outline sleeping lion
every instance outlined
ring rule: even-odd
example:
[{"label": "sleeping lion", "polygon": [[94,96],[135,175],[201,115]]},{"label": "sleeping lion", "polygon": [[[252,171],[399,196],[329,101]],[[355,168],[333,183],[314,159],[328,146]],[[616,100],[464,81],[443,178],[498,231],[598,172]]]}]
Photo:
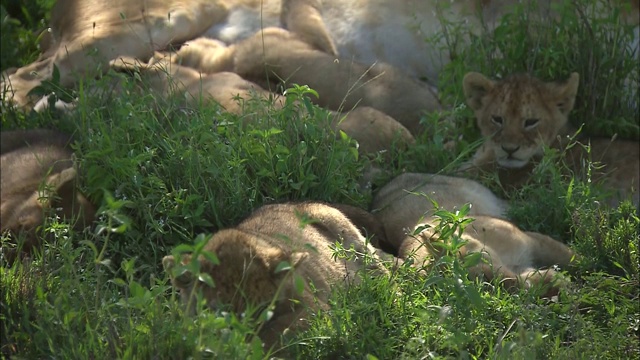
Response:
[{"label": "sleeping lion", "polygon": [[397,177],[382,188],[373,200],[372,209],[385,228],[387,241],[397,249],[398,256],[403,259],[413,258],[417,265],[424,266],[433,263],[432,259],[442,256],[442,247],[434,246],[435,242],[445,241],[437,231],[439,221],[434,211],[441,209],[454,212],[467,203],[472,204],[467,217],[474,219],[465,229],[461,239],[467,242],[460,250],[458,256],[463,257],[471,253],[482,253],[480,263],[469,268],[470,275],[489,281],[496,279],[505,287],[512,290],[544,285],[545,295],[554,295],[559,289],[554,283],[556,271],[548,268],[557,265],[563,267],[567,267],[574,256],[573,251],[564,244],[545,235],[533,232],[524,232],[504,218],[507,207],[506,203],[498,198],[487,188],[472,180],[439,175],[410,173],[406,173]]},{"label": "sleeping lion", "polygon": [[[344,213],[329,205],[316,202],[264,205],[235,227],[222,230],[212,236],[203,249],[217,255],[218,263],[213,263],[200,255],[200,271],[212,276],[214,287],[210,287],[198,280],[198,275],[184,271],[183,265],[195,260],[188,253],[177,259],[171,255],[163,257],[163,266],[171,277],[172,284],[178,289],[184,302],[188,303],[195,290],[201,290],[210,308],[215,310],[224,309],[240,314],[247,310],[249,305],[272,310],[274,315],[261,328],[258,334],[268,348],[278,344],[284,331],[296,332],[307,327],[306,319],[310,312],[327,308],[327,301],[333,287],[357,283],[364,269],[370,268],[381,274],[388,273],[375,249],[370,245]],[[346,249],[352,249],[357,255],[352,259],[335,258],[334,251],[337,241]],[[298,292],[295,284],[298,278],[304,283],[304,291]],[[286,262],[291,270],[278,271]]]}]

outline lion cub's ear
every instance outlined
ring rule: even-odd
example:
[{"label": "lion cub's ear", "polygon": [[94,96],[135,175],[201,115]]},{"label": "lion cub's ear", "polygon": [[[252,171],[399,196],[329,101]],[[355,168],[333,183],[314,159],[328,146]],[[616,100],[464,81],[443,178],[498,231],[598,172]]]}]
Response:
[{"label": "lion cub's ear", "polygon": [[163,267],[166,272],[170,273],[170,272],[175,266],[175,260],[173,256],[172,255],[168,255],[168,256],[163,257],[162,262]]},{"label": "lion cub's ear", "polygon": [[70,207],[75,198],[75,181],[77,174],[75,168],[71,167],[60,172],[49,176],[46,181],[43,196],[46,200],[42,203],[42,207],[49,207],[57,203],[55,200],[56,196],[60,199],[63,204]]},{"label": "lion cub's ear", "polygon": [[180,274],[174,274],[175,262],[175,258],[171,255],[163,257],[162,262],[164,270],[168,273],[173,282],[176,287],[181,288],[186,288],[190,286],[193,281],[193,277],[191,273],[185,269],[185,271]]},{"label": "lion cub's ear", "polygon": [[308,257],[308,253],[304,252],[293,252],[288,256],[283,252],[281,250],[277,250],[272,253],[267,255],[264,259],[268,269],[274,274],[277,270],[279,265],[283,262],[287,262],[291,268],[295,268],[303,261]]},{"label": "lion cub's ear", "polygon": [[482,99],[494,86],[495,82],[481,74],[476,72],[468,72],[463,79],[463,89],[466,99],[467,104],[474,110],[479,110],[482,106]]},{"label": "lion cub's ear", "polygon": [[566,115],[573,109],[579,84],[579,73],[573,72],[565,83],[548,83],[547,85],[552,95],[556,105],[561,112]]},{"label": "lion cub's ear", "polygon": [[309,256],[307,252],[295,252],[291,254],[289,262],[294,268],[296,267]]},{"label": "lion cub's ear", "polygon": [[149,69],[149,65],[135,58],[127,56],[121,56],[117,58],[110,61],[109,64],[110,68],[116,71],[132,75],[141,71]]}]

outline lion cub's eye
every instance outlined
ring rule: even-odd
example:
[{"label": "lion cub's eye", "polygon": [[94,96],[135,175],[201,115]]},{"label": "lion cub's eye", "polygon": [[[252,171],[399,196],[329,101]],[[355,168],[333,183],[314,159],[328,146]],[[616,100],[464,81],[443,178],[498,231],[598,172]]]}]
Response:
[{"label": "lion cub's eye", "polygon": [[533,128],[534,127],[539,123],[539,119],[526,119],[524,123],[524,128],[528,130]]},{"label": "lion cub's eye", "polygon": [[495,124],[499,126],[502,126],[503,124],[503,118],[500,116],[495,116],[495,115],[491,117],[491,121]]}]

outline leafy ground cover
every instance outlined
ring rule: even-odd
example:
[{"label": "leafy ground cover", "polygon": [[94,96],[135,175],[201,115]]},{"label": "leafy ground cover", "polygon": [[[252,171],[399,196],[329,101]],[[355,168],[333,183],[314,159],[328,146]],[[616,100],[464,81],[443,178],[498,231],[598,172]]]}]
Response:
[{"label": "leafy ground cover", "polygon": [[[0,266],[0,337],[3,358],[112,359],[261,358],[284,356],[303,359],[536,358],[637,358],[640,354],[640,293],[638,254],[640,223],[636,207],[626,202],[613,210],[599,205],[600,192],[587,176],[569,176],[557,152],[549,152],[535,171],[532,183],[520,191],[502,191],[491,178],[485,181],[513,204],[511,218],[524,229],[542,232],[567,242],[581,255],[574,269],[564,269],[572,284],[556,298],[540,299],[534,291],[511,294],[494,285],[468,280],[464,263],[455,257],[456,246],[451,244],[439,270],[419,277],[411,267],[402,266],[387,277],[366,278],[363,284],[335,292],[331,310],[313,316],[309,330],[268,355],[258,344],[252,319],[202,310],[195,316],[186,316],[160,265],[160,259],[181,243],[198,250],[206,234],[234,224],[262,203],[310,199],[367,206],[372,190],[360,188],[358,181],[370,161],[390,172],[374,182],[375,187],[401,171],[446,172],[472,153],[478,138],[470,111],[462,104],[461,80],[466,70],[498,75],[527,70],[544,79],[561,78],[573,70],[581,73],[581,88],[572,121],[589,134],[637,138],[639,133],[637,92],[638,74],[637,61],[625,46],[632,32],[615,17],[594,17],[587,1],[582,12],[561,9],[558,21],[531,33],[531,9],[524,8],[505,19],[493,33],[471,35],[459,24],[449,24],[444,34],[457,55],[443,73],[440,92],[451,109],[445,114],[424,115],[424,123],[437,122],[443,115],[455,119],[456,129],[437,127],[406,152],[391,152],[392,162],[358,156],[355,141],[327,130],[330,114],[310,105],[299,107],[295,101],[312,95],[300,87],[289,92],[290,103],[281,110],[264,101],[242,99],[246,111],[241,116],[226,114],[214,105],[187,108],[177,99],[163,100],[130,87],[125,93],[99,96],[80,92],[68,94],[79,97],[78,108],[71,115],[54,112],[24,114],[3,107],[2,130],[41,127],[56,128],[76,135],[75,149],[83,172],[82,188],[101,209],[96,228],[78,234],[54,217],[41,230],[56,236],[33,261]],[[2,70],[33,60],[37,50],[37,32],[52,3],[44,1],[27,6],[11,1],[1,7]],[[110,74],[99,80],[83,80],[83,86],[108,88],[111,79],[122,74]],[[458,214],[449,214],[441,225],[454,229],[464,226]],[[455,149],[444,146],[454,133],[460,140]],[[456,37],[469,39],[464,47]]]}]

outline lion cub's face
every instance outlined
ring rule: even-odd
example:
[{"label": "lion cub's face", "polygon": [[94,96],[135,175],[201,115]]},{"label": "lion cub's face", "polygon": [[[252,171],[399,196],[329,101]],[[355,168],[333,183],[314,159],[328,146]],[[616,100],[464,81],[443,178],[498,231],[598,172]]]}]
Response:
[{"label": "lion cub's face", "polygon": [[508,168],[520,168],[526,166],[532,157],[542,154],[543,146],[551,144],[568,121],[568,115],[573,107],[580,77],[574,72],[565,83],[546,83],[528,75],[515,75],[501,81],[493,81],[478,73],[472,72],[464,75],[463,86],[467,104],[474,110],[478,125],[485,140],[485,151],[493,152],[493,159],[501,166]]},{"label": "lion cub's face", "polygon": [[[248,303],[257,306],[268,304],[278,293],[278,289],[282,281],[286,280],[287,271],[276,272],[277,267],[281,262],[286,261],[294,267],[303,259],[306,253],[288,253],[261,240],[255,236],[235,229],[227,229],[216,233],[209,241],[204,250],[215,254],[219,262],[214,264],[203,256],[199,256],[200,273],[207,273],[213,281],[214,287],[210,287],[196,275],[190,272],[185,266],[194,260],[190,254],[182,255],[180,263],[184,268],[177,268],[175,258],[170,255],[164,257],[162,261],[165,269],[170,275],[173,286],[179,290],[183,303],[193,305],[187,310],[193,314],[195,302],[188,299],[200,290],[207,302],[208,307],[214,310],[228,310],[240,314],[246,310]],[[280,294],[284,296],[287,292],[286,285]]]}]

